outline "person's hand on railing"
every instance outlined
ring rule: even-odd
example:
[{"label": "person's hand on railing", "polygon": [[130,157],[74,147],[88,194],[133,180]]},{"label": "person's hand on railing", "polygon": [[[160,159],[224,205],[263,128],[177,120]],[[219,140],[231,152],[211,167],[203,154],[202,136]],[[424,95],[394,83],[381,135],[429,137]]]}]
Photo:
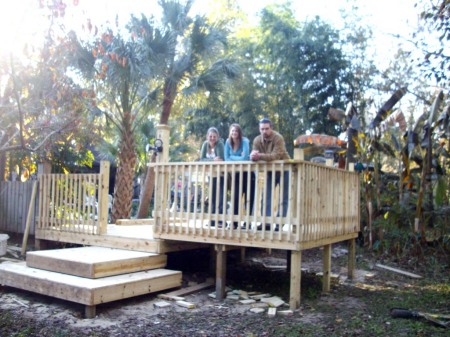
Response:
[{"label": "person's hand on railing", "polygon": [[258,161],[260,158],[260,152],[255,150],[253,150],[250,154],[250,159],[253,161]]}]

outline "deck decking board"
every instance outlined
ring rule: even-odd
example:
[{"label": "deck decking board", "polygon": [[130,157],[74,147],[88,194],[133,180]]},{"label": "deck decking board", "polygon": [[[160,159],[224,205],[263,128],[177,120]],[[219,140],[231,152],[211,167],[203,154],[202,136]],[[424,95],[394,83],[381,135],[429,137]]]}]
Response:
[{"label": "deck decking board", "polygon": [[25,262],[18,263],[4,263],[0,265],[0,284],[46,295],[73,302],[90,306],[131,297],[173,288],[181,287],[181,272],[164,269],[157,269],[107,277],[95,279],[86,278],[27,267]]},{"label": "deck decking board", "polygon": [[165,267],[168,257],[164,254],[159,254],[140,252],[118,249],[99,247],[80,247],[78,248],[70,248],[29,252],[26,261],[28,267],[41,269],[88,278],[97,278],[129,273],[146,270],[161,268]]}]

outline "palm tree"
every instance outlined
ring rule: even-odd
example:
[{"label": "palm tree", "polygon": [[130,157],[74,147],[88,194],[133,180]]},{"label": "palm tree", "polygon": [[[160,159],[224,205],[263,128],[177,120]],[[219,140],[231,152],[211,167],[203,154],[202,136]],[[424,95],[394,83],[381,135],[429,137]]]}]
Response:
[{"label": "palm tree", "polygon": [[[189,0],[183,4],[178,1],[171,1],[161,0],[160,4],[163,10],[162,22],[164,31],[171,36],[170,56],[166,60],[165,71],[162,94],[162,109],[159,122],[163,125],[167,125],[177,96],[182,92],[186,94],[204,92],[213,95],[223,91],[226,79],[235,78],[238,72],[238,68],[235,63],[226,58],[227,33],[221,24],[212,24],[203,16],[190,17],[189,14],[193,1]],[[147,217],[154,186],[154,171],[149,168],[145,181],[137,217],[142,218]]]},{"label": "palm tree", "polygon": [[165,59],[170,51],[168,47],[173,43],[170,36],[152,27],[152,22],[144,16],[140,19],[132,17],[128,27],[129,38],[124,38],[119,34],[113,34],[112,30],[108,30],[92,43],[84,43],[79,41],[73,32],[70,39],[75,48],[73,64],[86,81],[94,86],[98,101],[98,106],[93,106],[93,111],[101,114],[105,125],[110,125],[118,135],[119,143],[116,178],[114,190],[114,200],[111,216],[111,222],[121,218],[129,218],[131,213],[133,186],[133,181],[137,157],[135,135],[136,129],[148,116],[148,112],[155,103],[156,89],[149,87],[153,79],[160,75]]}]

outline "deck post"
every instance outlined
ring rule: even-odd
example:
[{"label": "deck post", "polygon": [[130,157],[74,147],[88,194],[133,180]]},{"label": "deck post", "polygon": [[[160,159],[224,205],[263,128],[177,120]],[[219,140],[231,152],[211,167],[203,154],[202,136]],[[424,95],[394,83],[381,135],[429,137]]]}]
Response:
[{"label": "deck post", "polygon": [[[356,266],[356,239],[354,238],[349,240],[348,241],[348,279],[354,279],[354,274]],[[349,171],[354,172],[355,170],[355,164],[353,163],[349,163],[348,166]]]},{"label": "deck post", "polygon": [[162,162],[164,163],[169,162],[169,154],[170,132],[170,127],[167,125],[163,124],[159,124],[156,126],[157,134],[157,138],[163,141],[163,149],[161,153],[158,153],[158,157],[157,160],[158,162]]},{"label": "deck post", "polygon": [[304,160],[304,153],[303,149],[298,148],[294,148],[294,159],[297,160]]},{"label": "deck post", "polygon": [[85,308],[85,318],[89,319],[91,318],[95,318],[96,314],[96,305],[86,305]]},{"label": "deck post", "polygon": [[301,288],[301,250],[297,251],[292,251],[291,256],[291,262],[290,285],[290,301],[289,299],[290,309],[293,310],[300,308]]},{"label": "deck post", "polygon": [[246,253],[246,249],[245,247],[241,247],[240,252],[240,259],[241,263],[245,263]]},{"label": "deck post", "polygon": [[110,161],[101,161],[100,166],[100,170],[99,203],[99,230],[100,234],[104,234],[107,232],[108,216],[108,201],[109,187],[110,165]]},{"label": "deck post", "polygon": [[323,247],[323,292],[329,292],[330,290],[330,286],[331,266],[331,244],[328,244]]},{"label": "deck post", "polygon": [[220,244],[216,246],[216,299],[221,300],[225,297],[226,277],[226,260],[227,254],[225,245]]},{"label": "deck post", "polygon": [[353,279],[354,277],[355,268],[356,260],[356,239],[354,238],[349,240],[348,241],[348,279]]}]

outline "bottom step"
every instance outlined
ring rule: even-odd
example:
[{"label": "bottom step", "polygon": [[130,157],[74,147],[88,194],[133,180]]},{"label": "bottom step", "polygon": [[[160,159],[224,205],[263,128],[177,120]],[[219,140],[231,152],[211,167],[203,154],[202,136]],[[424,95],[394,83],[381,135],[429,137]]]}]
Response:
[{"label": "bottom step", "polygon": [[6,286],[17,288],[86,305],[86,316],[90,318],[95,317],[95,305],[99,304],[141,295],[181,286],[182,278],[182,272],[164,269],[157,269],[101,278],[95,279],[91,279],[27,267],[24,261],[23,263],[6,263],[0,264],[0,284]]}]

